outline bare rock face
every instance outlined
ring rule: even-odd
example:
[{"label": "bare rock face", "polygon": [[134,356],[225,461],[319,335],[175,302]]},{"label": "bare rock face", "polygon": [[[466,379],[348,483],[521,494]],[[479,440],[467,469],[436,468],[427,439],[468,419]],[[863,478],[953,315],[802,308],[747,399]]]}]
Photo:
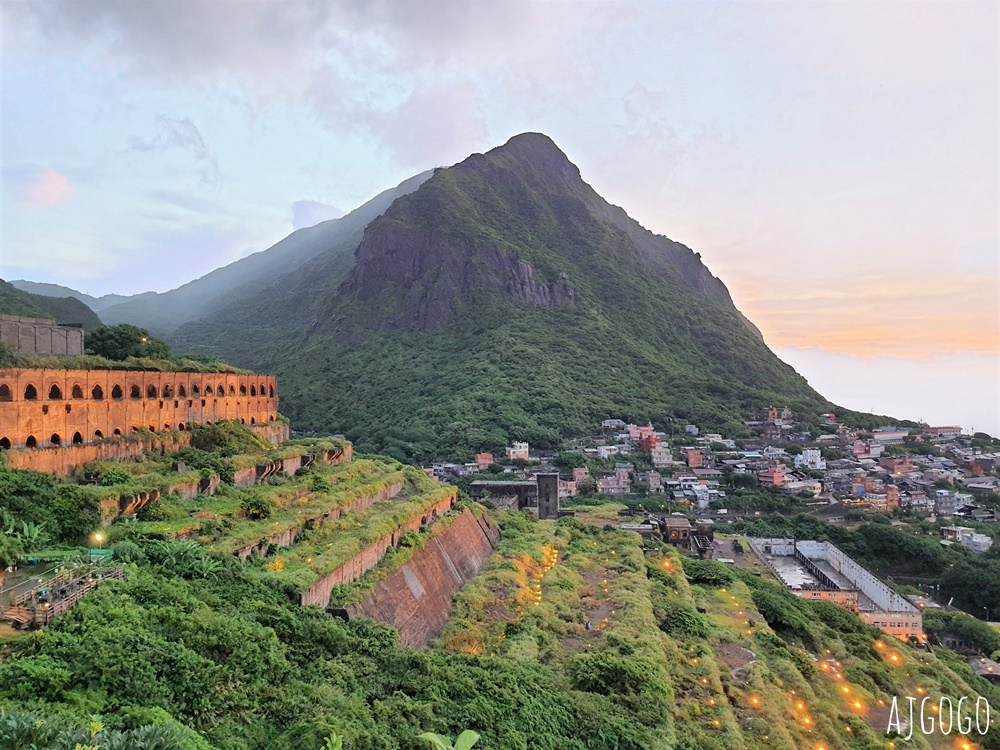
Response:
[{"label": "bare rock face", "polygon": [[542,278],[531,265],[520,259],[516,251],[489,245],[479,245],[447,236],[419,233],[397,224],[386,223],[372,227],[359,247],[356,266],[343,286],[358,301],[379,302],[390,298],[393,302],[389,310],[380,303],[378,327],[391,330],[432,331],[448,323],[460,295],[471,290],[494,290],[500,292],[516,305],[551,307],[570,305],[575,301],[575,290],[567,274],[561,274],[553,280]]}]

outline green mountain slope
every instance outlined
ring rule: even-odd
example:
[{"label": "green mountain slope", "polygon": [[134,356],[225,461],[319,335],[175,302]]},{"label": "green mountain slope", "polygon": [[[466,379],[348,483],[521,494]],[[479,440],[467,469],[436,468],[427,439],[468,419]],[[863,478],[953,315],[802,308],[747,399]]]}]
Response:
[{"label": "green mountain slope", "polygon": [[[269,248],[241,259],[168,292],[144,294],[107,308],[102,316],[109,324],[129,323],[146,328],[156,336],[166,335],[188,321],[211,315],[224,306],[243,300],[252,307],[259,307],[258,294],[280,276],[297,270],[319,254],[342,254],[349,258],[358,244],[365,226],[380,214],[399,196],[416,189],[431,173],[425,172],[409,178],[396,187],[385,191],[343,217],[298,230]],[[258,313],[252,320],[259,321],[262,316]]]},{"label": "green mountain slope", "polygon": [[444,452],[498,449],[514,436],[542,446],[556,445],[561,434],[585,432],[596,419],[612,416],[660,420],[670,416],[735,427],[746,412],[777,401],[807,412],[831,407],[763,344],[758,331],[735,308],[725,287],[689,248],[649,232],[598,196],[550,138],[526,133],[484,155],[479,153],[448,169],[440,169],[416,191],[400,198],[366,229],[346,278],[343,257],[319,256],[297,272],[286,275],[254,301],[231,306],[179,330],[172,341],[178,348],[220,354],[235,362],[262,362],[282,378],[283,409],[299,427],[344,431],[364,450],[379,449],[401,458],[422,459]]},{"label": "green mountain slope", "polygon": [[88,306],[91,310],[98,312],[112,305],[134,299],[142,295],[129,296],[114,294],[107,294],[100,297],[96,297],[81,292],[75,289],[56,284],[23,280],[12,280],[10,284],[22,291],[37,295],[49,297],[74,297]]},{"label": "green mountain slope", "polygon": [[0,314],[4,314],[51,319],[64,324],[80,324],[88,331],[104,325],[97,314],[81,301],[72,297],[53,297],[21,291],[6,281],[0,279]]}]

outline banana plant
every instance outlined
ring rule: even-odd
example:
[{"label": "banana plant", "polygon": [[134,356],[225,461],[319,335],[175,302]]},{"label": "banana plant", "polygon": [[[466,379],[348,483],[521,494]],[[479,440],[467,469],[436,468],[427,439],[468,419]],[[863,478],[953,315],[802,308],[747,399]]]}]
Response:
[{"label": "banana plant", "polygon": [[325,738],[323,750],[343,750],[343,738],[334,733]]},{"label": "banana plant", "polygon": [[479,734],[471,730],[465,730],[456,738],[453,745],[449,737],[429,732],[419,735],[417,739],[423,739],[430,743],[438,750],[470,750],[480,738]]}]

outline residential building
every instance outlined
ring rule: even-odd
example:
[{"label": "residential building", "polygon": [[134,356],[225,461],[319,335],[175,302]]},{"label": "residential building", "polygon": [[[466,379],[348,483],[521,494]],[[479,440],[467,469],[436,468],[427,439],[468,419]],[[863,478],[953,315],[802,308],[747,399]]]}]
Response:
[{"label": "residential building", "polygon": [[902,476],[911,473],[914,469],[911,459],[907,456],[886,456],[880,458],[878,463],[880,467],[886,470],[886,472],[895,476]]},{"label": "residential building", "polygon": [[924,432],[931,440],[940,441],[950,440],[955,438],[962,434],[962,428],[955,426],[948,426],[944,427],[927,427]]},{"label": "residential building", "polygon": [[652,462],[655,468],[663,468],[671,466],[674,463],[670,447],[665,445],[656,445],[650,452]]},{"label": "residential building", "polygon": [[826,470],[826,462],[823,458],[820,449],[804,449],[802,453],[794,458],[795,469],[804,467],[813,470]]},{"label": "residential building", "polygon": [[597,479],[597,488],[599,494],[610,495],[622,495],[631,493],[631,481],[627,472],[621,471],[612,476],[601,477]]},{"label": "residential building", "polygon": [[614,445],[597,446],[597,455],[599,458],[606,459],[619,454],[619,447]]},{"label": "residential building", "polygon": [[573,469],[573,481],[578,483],[590,479],[590,470],[586,467],[577,467]]},{"label": "residential building", "polygon": [[480,453],[476,455],[475,460],[476,463],[482,470],[494,464],[494,457],[492,453]]},{"label": "residential building", "polygon": [[683,450],[686,454],[686,463],[689,468],[698,468],[704,466],[704,455],[701,450],[693,448],[684,448]]},{"label": "residential building", "polygon": [[761,485],[766,486],[782,487],[784,485],[786,473],[786,468],[784,464],[779,462],[774,462],[767,468],[758,472],[758,479]]},{"label": "residential building", "polygon": [[969,527],[953,526],[941,527],[942,540],[958,543],[974,552],[981,553],[987,552],[992,546],[993,540],[990,536],[980,533]]},{"label": "residential building", "polygon": [[514,459],[529,460],[529,446],[527,442],[518,442],[514,441],[511,447],[506,448],[506,452],[508,459]]},{"label": "residential building", "polygon": [[640,438],[640,451],[644,453],[651,453],[659,444],[659,440],[655,434],[649,434],[651,435],[646,435]]},{"label": "residential building", "polygon": [[602,427],[609,429],[616,429],[623,428],[627,425],[623,420],[619,419],[608,419],[602,421]]}]

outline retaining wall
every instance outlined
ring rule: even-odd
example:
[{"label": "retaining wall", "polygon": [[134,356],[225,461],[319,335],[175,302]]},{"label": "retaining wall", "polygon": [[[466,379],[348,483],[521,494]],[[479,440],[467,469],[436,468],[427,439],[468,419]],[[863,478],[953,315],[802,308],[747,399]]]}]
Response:
[{"label": "retaining wall", "polygon": [[449,496],[414,518],[403,524],[391,533],[348,560],[317,582],[300,596],[300,602],[303,606],[312,605],[327,606],[333,587],[352,582],[374,567],[381,561],[389,547],[398,545],[400,537],[407,531],[419,529],[421,525],[427,522],[433,517],[443,515],[454,505],[457,494],[453,491]]},{"label": "retaining wall", "polygon": [[402,645],[416,647],[425,646],[444,629],[451,612],[453,594],[478,573],[500,539],[500,530],[485,517],[479,519],[467,509],[439,534],[432,536],[408,562],[379,582],[359,606],[348,608],[349,616],[364,615],[391,625],[398,630]]}]

